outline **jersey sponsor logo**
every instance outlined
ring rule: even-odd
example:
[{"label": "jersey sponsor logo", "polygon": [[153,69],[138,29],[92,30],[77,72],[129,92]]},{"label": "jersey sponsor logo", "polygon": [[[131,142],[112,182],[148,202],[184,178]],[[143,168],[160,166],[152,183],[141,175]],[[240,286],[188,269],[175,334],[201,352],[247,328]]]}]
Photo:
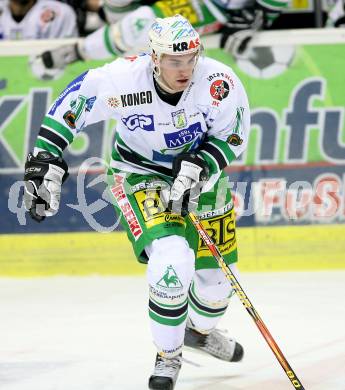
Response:
[{"label": "jersey sponsor logo", "polygon": [[232,198],[229,203],[225,206],[219,209],[210,211],[202,212],[204,213],[199,214],[199,219],[206,219],[221,215],[223,215],[234,207],[234,202]]},{"label": "jersey sponsor logo", "polygon": [[86,105],[85,110],[86,112],[90,112],[93,107],[94,104],[97,98],[95,97],[97,96],[95,96],[88,98],[86,101]]},{"label": "jersey sponsor logo", "polygon": [[78,95],[78,98],[71,101],[70,106],[73,112],[74,114],[75,112],[75,120],[77,121],[79,119],[83,112],[86,105],[87,99],[87,97],[82,95]]},{"label": "jersey sponsor logo", "polygon": [[108,97],[106,100],[107,104],[112,108],[116,108],[120,106],[121,104],[120,100],[116,97]]},{"label": "jersey sponsor logo", "polygon": [[174,126],[175,127],[179,129],[180,129],[186,126],[187,124],[187,120],[186,115],[184,109],[182,109],[171,113]]},{"label": "jersey sponsor logo", "polygon": [[169,265],[163,275],[156,284],[157,287],[170,288],[181,288],[184,286],[183,285],[176,272],[172,265]]},{"label": "jersey sponsor logo", "polygon": [[139,115],[135,114],[125,118],[121,118],[121,119],[123,123],[130,131],[134,131],[138,129],[140,129],[146,131],[153,131],[155,130],[154,126],[154,122],[153,115]]},{"label": "jersey sponsor logo", "polygon": [[163,162],[171,162],[176,154],[169,154],[170,150],[177,151],[180,153],[190,151],[196,149],[201,143],[204,137],[204,135],[200,122],[192,124],[187,128],[172,133],[164,134],[165,141],[168,148],[157,151],[153,150],[153,160]]},{"label": "jersey sponsor logo", "polygon": [[183,217],[179,215],[173,215],[169,212],[166,211],[166,207],[163,201],[162,190],[166,183],[162,183],[162,185],[156,181],[156,188],[148,188],[135,192],[134,196],[140,211],[147,227],[150,228],[154,227],[158,225],[164,224],[166,228],[173,228],[180,225],[185,227],[185,222]]},{"label": "jersey sponsor logo", "polygon": [[[229,254],[234,251],[237,247],[235,229],[235,218],[234,209],[232,208],[223,215],[205,219],[201,220],[202,226],[205,228],[211,239],[217,246],[223,255]],[[209,249],[200,237],[197,250],[197,258],[207,256],[211,256]]]},{"label": "jersey sponsor logo", "polygon": [[221,72],[217,72],[208,76],[207,79],[209,81],[211,81],[216,78],[222,78],[226,80],[230,83],[231,89],[234,89],[235,87],[233,79],[226,73]]},{"label": "jersey sponsor logo", "polygon": [[79,76],[71,82],[59,96],[51,107],[48,113],[50,115],[54,115],[57,109],[62,103],[65,98],[72,92],[79,90],[83,80],[84,80],[85,76],[87,75],[88,71],[86,71]]},{"label": "jersey sponsor logo", "polygon": [[197,48],[200,44],[200,42],[198,38],[194,39],[196,40],[191,40],[188,42],[184,41],[184,42],[173,43],[173,50],[174,52],[178,52],[185,51],[190,49]]},{"label": "jersey sponsor logo", "polygon": [[229,85],[226,81],[222,80],[216,80],[211,84],[210,91],[211,96],[215,99],[219,101],[221,101],[226,98],[229,94]]},{"label": "jersey sponsor logo", "polygon": [[186,101],[190,93],[192,88],[195,83],[192,81],[191,81],[187,89],[187,91],[185,91],[184,97],[183,101]]},{"label": "jersey sponsor logo", "polygon": [[191,125],[187,128],[173,133],[164,134],[165,141],[167,146],[171,149],[189,146],[194,143],[197,143],[197,145],[193,145],[195,149],[200,144],[203,137],[203,133],[200,122],[198,122]]},{"label": "jersey sponsor logo", "polygon": [[121,102],[123,107],[140,105],[145,104],[151,104],[152,102],[152,91],[141,91],[143,92],[132,93],[124,95],[121,95]]},{"label": "jersey sponsor logo", "polygon": [[143,231],[137,218],[130,203],[125,191],[124,184],[124,177],[120,175],[114,175],[115,183],[111,188],[111,191],[118,205],[122,212],[124,218],[128,224],[130,231],[134,238],[136,242],[142,234]]}]

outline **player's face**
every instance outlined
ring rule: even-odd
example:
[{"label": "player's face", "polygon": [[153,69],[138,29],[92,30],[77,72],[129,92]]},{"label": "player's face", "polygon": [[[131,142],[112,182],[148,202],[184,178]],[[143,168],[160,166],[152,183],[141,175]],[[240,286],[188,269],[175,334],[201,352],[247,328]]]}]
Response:
[{"label": "player's face", "polygon": [[192,54],[180,55],[162,55],[159,66],[161,71],[160,76],[170,89],[171,88],[173,91],[178,92],[183,91],[189,84],[191,80],[194,68],[198,57],[197,52]]}]

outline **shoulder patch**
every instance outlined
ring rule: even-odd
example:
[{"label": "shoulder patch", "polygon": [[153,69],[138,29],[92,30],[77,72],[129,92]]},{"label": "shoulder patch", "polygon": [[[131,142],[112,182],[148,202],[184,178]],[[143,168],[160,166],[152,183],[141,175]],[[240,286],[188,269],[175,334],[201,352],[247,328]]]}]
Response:
[{"label": "shoulder patch", "polygon": [[48,113],[50,115],[54,115],[57,109],[62,103],[63,101],[70,93],[80,89],[81,84],[88,72],[88,70],[80,75],[69,84],[67,86],[58,97],[50,109]]}]

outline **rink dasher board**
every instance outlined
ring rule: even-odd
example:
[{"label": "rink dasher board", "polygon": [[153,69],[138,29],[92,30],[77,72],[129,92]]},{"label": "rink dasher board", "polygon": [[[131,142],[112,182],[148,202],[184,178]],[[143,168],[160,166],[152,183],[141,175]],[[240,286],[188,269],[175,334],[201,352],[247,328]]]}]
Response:
[{"label": "rink dasher board", "polygon": [[[102,234],[95,232],[61,232],[52,234],[0,234],[0,277],[38,277],[63,275],[76,276],[99,275],[107,276],[116,275],[141,275],[145,273],[146,267],[136,261],[131,247],[125,232],[116,232],[109,234]],[[335,269],[345,269],[345,261],[344,254],[345,242],[343,241],[345,225],[274,226],[238,228],[237,233],[239,252],[239,267],[241,271],[248,272],[297,271],[315,271]]]},{"label": "rink dasher board", "polygon": [[[332,28],[314,29],[296,29],[286,30],[266,31],[258,32],[253,39],[251,45],[253,47],[279,46],[325,44],[345,44],[345,29],[339,28]],[[72,44],[77,42],[79,38],[71,38],[67,39],[33,40],[4,41],[0,43],[0,56],[22,56],[39,54],[43,51],[48,49],[52,50],[63,45]],[[220,47],[221,34],[215,34],[202,37],[203,43],[206,49],[214,49]]]}]

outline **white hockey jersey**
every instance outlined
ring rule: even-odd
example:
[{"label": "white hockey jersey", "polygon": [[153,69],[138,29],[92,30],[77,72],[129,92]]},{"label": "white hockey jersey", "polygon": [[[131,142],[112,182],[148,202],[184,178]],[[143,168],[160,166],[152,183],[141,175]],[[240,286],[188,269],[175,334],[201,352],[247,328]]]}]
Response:
[{"label": "white hockey jersey", "polygon": [[191,82],[175,107],[161,100],[155,90],[150,55],[143,55],[126,59],[118,59],[102,67],[86,72],[69,84],[52,105],[43,121],[36,144],[35,154],[41,150],[47,150],[56,155],[61,155],[64,148],[73,140],[74,136],[86,126],[99,121],[113,118],[117,120],[116,139],[112,155],[111,166],[128,172],[145,173],[156,173],[170,178],[173,158],[182,152],[196,151],[206,160],[212,174],[218,175],[224,167],[230,164],[246,148],[250,123],[250,115],[247,97],[241,81],[228,66],[209,58],[200,58],[196,66]]},{"label": "white hockey jersey", "polygon": [[69,5],[55,1],[49,0],[38,0],[35,4],[28,12],[22,20],[18,22],[14,19],[9,7],[8,1],[0,1],[0,39],[18,40],[19,39],[41,39],[64,38],[73,37],[78,35],[76,21],[76,16],[74,11]]}]

